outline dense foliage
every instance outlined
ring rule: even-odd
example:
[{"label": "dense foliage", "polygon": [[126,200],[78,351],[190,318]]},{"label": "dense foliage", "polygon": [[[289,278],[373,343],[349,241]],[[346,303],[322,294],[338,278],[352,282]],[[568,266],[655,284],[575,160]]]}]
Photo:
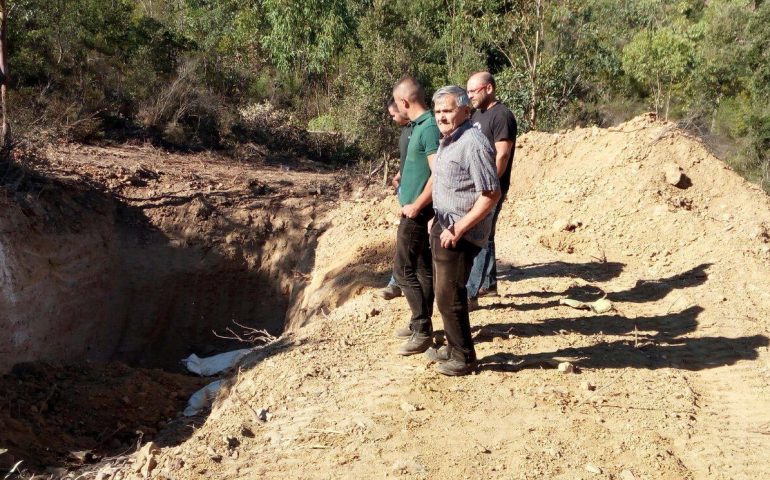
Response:
[{"label": "dense foliage", "polygon": [[242,108],[266,102],[286,111],[298,127],[343,133],[370,159],[392,148],[394,131],[383,109],[393,83],[406,72],[418,76],[430,91],[446,83],[464,84],[469,73],[486,68],[497,76],[500,96],[516,113],[522,129],[549,130],[588,124],[611,125],[649,109],[679,122],[711,140],[721,154],[743,173],[770,186],[770,2],[739,0],[315,0],[8,0],[9,18],[8,46],[12,85],[12,120],[20,131],[52,131],[81,141],[138,136],[181,147],[219,147],[243,138]]}]

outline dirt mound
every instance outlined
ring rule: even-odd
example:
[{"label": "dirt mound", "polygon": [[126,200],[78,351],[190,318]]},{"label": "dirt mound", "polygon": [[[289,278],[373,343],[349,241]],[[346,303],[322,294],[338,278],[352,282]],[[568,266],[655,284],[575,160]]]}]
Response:
[{"label": "dirt mound", "polygon": [[[397,205],[390,191],[373,188],[346,196],[312,223],[319,234],[294,280],[290,314],[298,315],[281,348],[246,363],[219,397],[205,423],[184,441],[147,446],[137,455],[110,460],[89,473],[105,478],[364,478],[384,476],[411,478],[618,478],[623,479],[766,478],[770,471],[762,453],[770,449],[770,324],[769,202],[766,196],[711,156],[700,142],[668,124],[643,116],[613,129],[579,129],[558,134],[528,133],[518,143],[511,190],[498,227],[499,297],[481,298],[481,308],[470,316],[481,366],[475,376],[444,378],[421,356],[402,358],[393,353],[399,342],[391,332],[408,321],[409,311],[402,298],[387,302],[373,294],[389,278]],[[612,308],[601,312],[571,308],[563,299],[583,301],[608,300]],[[555,368],[566,361],[571,368]]]},{"label": "dirt mound", "polygon": [[[613,129],[583,129],[557,134],[531,133],[521,138],[511,196],[517,199],[516,208],[505,220],[511,225],[530,225],[541,229],[540,241],[547,248],[590,256],[636,257],[661,270],[675,262],[677,256],[703,259],[712,263],[722,256],[749,256],[766,265],[770,262],[768,231],[770,227],[770,202],[758,187],[747,182],[710,154],[697,139],[687,136],[673,125],[656,122],[650,117],[641,117]],[[564,228],[565,223],[575,228]]]}]

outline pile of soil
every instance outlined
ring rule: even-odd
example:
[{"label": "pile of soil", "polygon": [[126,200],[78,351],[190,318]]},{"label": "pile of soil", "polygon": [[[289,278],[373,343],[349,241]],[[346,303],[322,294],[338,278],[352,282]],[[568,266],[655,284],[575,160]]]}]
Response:
[{"label": "pile of soil", "polygon": [[[764,453],[770,450],[770,257],[770,202],[765,194],[733,173],[698,141],[671,125],[645,115],[612,129],[585,128],[553,134],[532,132],[519,138],[509,196],[501,214],[497,237],[499,297],[483,297],[471,320],[480,366],[474,376],[443,378],[423,356],[398,357],[393,330],[407,323],[410,311],[402,297],[388,302],[375,295],[390,275],[398,206],[390,190],[377,187],[345,194],[313,221],[319,231],[304,270],[298,273],[289,309],[293,329],[285,335],[282,345],[246,362],[223,390],[203,425],[183,441],[144,445],[138,454],[107,461],[87,473],[102,479],[360,478],[381,477],[425,478],[616,479],[767,478],[770,472]],[[560,301],[567,298],[589,302],[603,298],[614,307],[601,313],[573,308]],[[442,328],[436,312],[433,326]]]},{"label": "pile of soil", "polygon": [[[481,365],[477,375],[452,379],[435,374],[426,358],[397,356],[392,331],[406,322],[410,313],[402,298],[387,303],[374,294],[389,278],[397,205],[389,191],[372,189],[344,201],[324,219],[331,226],[320,236],[302,307],[316,317],[290,337],[293,346],[247,367],[220,398],[206,422],[188,441],[138,457],[130,467],[102,470],[108,478],[140,478],[142,469],[152,478],[303,478],[392,476],[410,478],[618,478],[622,479],[759,478],[770,475],[761,453],[770,449],[770,355],[768,351],[770,269],[767,227],[770,223],[770,203],[766,195],[709,154],[700,142],[671,125],[646,116],[608,130],[588,128],[554,134],[530,133],[519,139],[511,190],[498,227],[499,297],[483,299],[471,319]],[[600,314],[561,304],[561,298],[590,301],[605,297],[614,309]],[[565,361],[571,368],[554,368]]]}]

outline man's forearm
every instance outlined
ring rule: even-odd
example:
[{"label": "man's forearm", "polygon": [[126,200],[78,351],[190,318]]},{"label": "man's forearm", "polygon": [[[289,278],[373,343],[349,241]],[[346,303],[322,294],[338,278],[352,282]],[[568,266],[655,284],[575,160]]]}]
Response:
[{"label": "man's forearm", "polygon": [[423,190],[413,204],[418,210],[421,210],[432,202],[432,174],[428,180]]},{"label": "man's forearm", "polygon": [[503,140],[495,143],[495,162],[498,178],[502,178],[507,166],[513,146],[513,142],[509,140]]},{"label": "man's forearm", "polygon": [[498,178],[502,178],[507,166],[508,160],[507,152],[504,156],[499,154],[502,152],[498,152],[496,156],[496,166],[497,174]]},{"label": "man's forearm", "polygon": [[501,195],[501,191],[498,189],[492,192],[483,192],[481,196],[477,199],[469,212],[454,224],[454,229],[455,233],[459,238],[484,218],[495,206]]}]

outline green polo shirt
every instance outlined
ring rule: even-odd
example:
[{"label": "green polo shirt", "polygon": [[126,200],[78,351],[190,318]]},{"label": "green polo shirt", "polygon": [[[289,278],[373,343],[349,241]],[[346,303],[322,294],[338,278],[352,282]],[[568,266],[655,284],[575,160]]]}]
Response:
[{"label": "green polo shirt", "polygon": [[399,200],[402,205],[413,204],[422,192],[431,174],[430,166],[427,159],[429,155],[435,154],[439,146],[440,133],[432,111],[429,110],[413,121],[413,127],[407,150],[406,157],[404,161],[399,194]]}]

